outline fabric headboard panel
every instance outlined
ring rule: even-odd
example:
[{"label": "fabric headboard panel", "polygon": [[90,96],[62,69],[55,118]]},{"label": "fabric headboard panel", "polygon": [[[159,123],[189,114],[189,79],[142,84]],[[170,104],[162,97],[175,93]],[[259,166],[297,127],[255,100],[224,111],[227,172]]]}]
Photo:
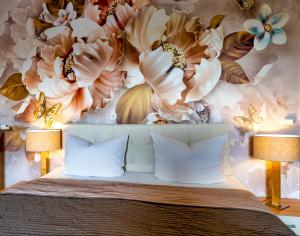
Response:
[{"label": "fabric headboard panel", "polygon": [[[68,125],[64,127],[64,133],[69,133],[94,143],[128,134],[129,138],[128,147],[126,157],[126,170],[140,172],[154,172],[154,159],[153,154],[152,141],[150,133],[155,132],[164,136],[179,140],[189,145],[199,141],[222,135],[228,133],[228,126],[224,124],[204,124],[196,125],[186,124],[164,125],[80,125]],[[231,175],[231,160],[230,155],[229,142],[227,142],[225,153],[225,175]]]}]

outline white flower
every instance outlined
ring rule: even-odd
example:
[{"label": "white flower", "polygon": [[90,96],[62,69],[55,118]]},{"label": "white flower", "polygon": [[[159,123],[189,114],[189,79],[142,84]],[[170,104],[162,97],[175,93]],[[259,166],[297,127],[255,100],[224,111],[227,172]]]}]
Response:
[{"label": "white flower", "polygon": [[266,48],[270,43],[281,45],[287,43],[287,36],[285,32],[281,28],[287,23],[289,19],[289,15],[285,13],[281,13],[271,16],[272,11],[269,5],[263,4],[259,10],[258,19],[253,19],[247,20],[244,24],[245,29],[249,32],[255,35],[254,45],[257,50],[262,50]]},{"label": "white flower", "polygon": [[60,9],[58,13],[58,17],[53,23],[54,26],[61,26],[61,25],[65,26],[69,24],[72,20],[76,19],[77,15],[77,12],[74,10],[73,5],[71,2],[67,5],[66,9]]}]

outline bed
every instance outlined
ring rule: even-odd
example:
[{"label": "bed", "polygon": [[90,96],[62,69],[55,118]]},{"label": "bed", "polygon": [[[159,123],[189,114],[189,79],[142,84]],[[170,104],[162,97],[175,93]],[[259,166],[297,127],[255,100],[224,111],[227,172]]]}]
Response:
[{"label": "bed", "polygon": [[75,135],[91,142],[96,142],[129,134],[126,156],[126,171],[124,176],[107,178],[83,177],[76,177],[63,174],[60,167],[39,179],[18,184],[4,191],[0,196],[0,235],[137,235],[294,235],[294,233],[269,211],[231,175],[229,143],[226,144],[224,154],[224,169],[225,177],[223,182],[212,184],[193,184],[170,182],[157,179],[154,175],[154,159],[150,133],[155,132],[191,144],[228,133],[226,124],[204,124],[202,125],[161,125],[157,126],[133,125],[69,125],[64,128],[64,134],[70,134]]}]

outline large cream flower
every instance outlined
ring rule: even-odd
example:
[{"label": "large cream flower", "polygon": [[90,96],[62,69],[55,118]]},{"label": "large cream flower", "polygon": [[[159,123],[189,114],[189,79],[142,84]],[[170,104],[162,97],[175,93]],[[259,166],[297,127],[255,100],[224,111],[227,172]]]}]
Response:
[{"label": "large cream flower", "polygon": [[[132,50],[127,52],[124,68],[128,71],[126,85],[129,89],[142,81],[142,74],[140,69],[134,61],[135,56],[130,55],[135,53],[139,54],[151,52],[154,49],[160,47],[160,51],[172,53],[172,61],[171,68],[175,68],[179,69],[183,72],[186,89],[182,93],[181,108],[187,103],[201,100],[205,96],[210,93],[218,81],[221,75],[221,65],[218,59],[223,45],[223,34],[221,29],[205,29],[200,18],[189,18],[185,13],[174,11],[169,17],[166,13],[164,9],[158,9],[152,6],[148,6],[141,9],[139,13],[130,21],[125,28],[127,34],[127,38],[131,46],[136,49],[136,53]],[[173,108],[166,107],[159,104],[161,100],[154,99],[155,103],[155,107],[166,108],[163,110],[171,112]],[[168,88],[171,94],[173,88]],[[185,109],[174,109],[178,111]]]},{"label": "large cream flower", "polygon": [[[150,52],[142,53],[139,57],[139,66],[141,74],[138,83],[130,89],[130,91],[139,93],[141,91],[135,88],[141,85],[148,86],[151,90],[151,106],[157,111],[161,117],[169,120],[180,121],[184,119],[192,110],[190,106],[181,102],[182,94],[186,87],[183,81],[183,69],[172,67],[173,59],[173,52],[165,52],[162,47],[160,47]],[[120,117],[129,109],[125,106],[118,109],[119,113]],[[137,122],[142,122],[147,114],[143,114],[146,115]],[[136,95],[132,93],[132,97],[127,98],[130,100]],[[139,110],[142,108],[137,108],[135,109]],[[126,119],[122,121],[128,122]]]},{"label": "large cream flower", "polygon": [[[83,111],[98,107],[103,108],[113,96],[113,90],[122,87],[124,78],[124,73],[116,67],[119,57],[120,49],[117,42],[113,44],[114,50],[105,36],[103,29],[100,26],[99,29],[88,35],[86,41],[73,38],[70,31],[68,30],[58,37],[51,41],[49,46],[45,46],[41,51],[41,59],[32,64],[31,68],[26,74],[24,82],[30,92],[41,92],[45,93],[49,105],[53,104],[62,103],[63,107],[58,118],[61,122],[73,121],[79,119]],[[29,119],[32,114],[27,114]]]}]

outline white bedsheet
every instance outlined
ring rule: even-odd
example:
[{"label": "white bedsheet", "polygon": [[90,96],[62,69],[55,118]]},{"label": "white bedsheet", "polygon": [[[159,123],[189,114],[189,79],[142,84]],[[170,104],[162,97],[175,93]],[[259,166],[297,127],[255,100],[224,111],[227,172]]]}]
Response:
[{"label": "white bedsheet", "polygon": [[137,172],[127,171],[124,176],[109,178],[89,177],[71,176],[65,175],[61,173],[61,168],[57,168],[41,178],[62,179],[69,179],[88,180],[111,181],[122,182],[135,183],[148,184],[159,185],[180,186],[189,187],[210,188],[233,189],[240,189],[247,190],[234,176],[225,176],[224,182],[215,184],[209,184],[205,185],[201,184],[185,184],[165,181],[157,179],[154,175],[154,173],[144,172]]}]

